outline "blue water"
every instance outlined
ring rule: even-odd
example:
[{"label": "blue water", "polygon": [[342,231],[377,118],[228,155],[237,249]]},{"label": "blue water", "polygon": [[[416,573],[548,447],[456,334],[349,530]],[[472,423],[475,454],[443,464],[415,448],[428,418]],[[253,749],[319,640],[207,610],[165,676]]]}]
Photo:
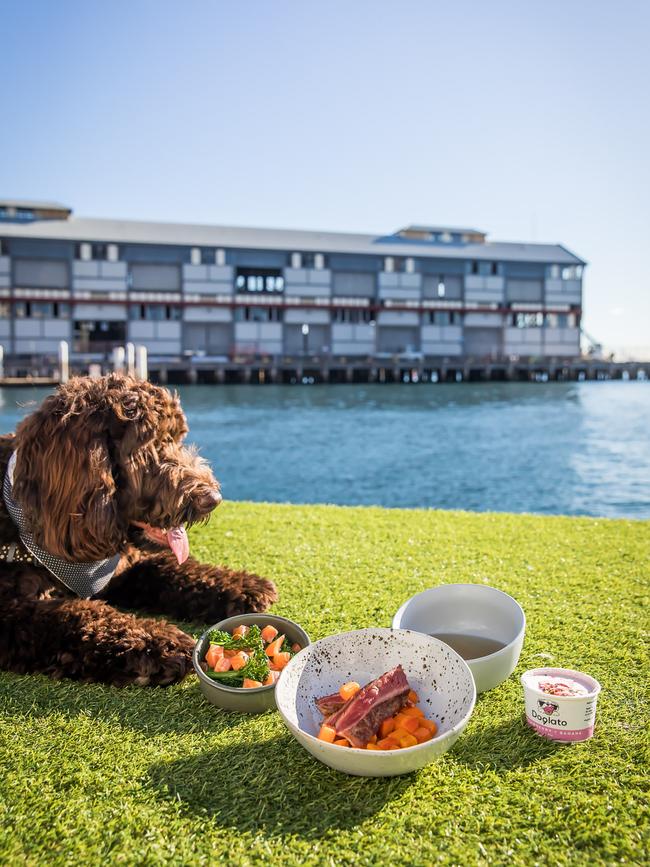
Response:
[{"label": "blue water", "polygon": [[[421,507],[650,518],[650,382],[616,382],[516,384],[512,383],[440,385],[220,386],[187,386],[178,388],[190,426],[190,437],[212,463],[227,499]],[[8,430],[48,392],[41,389],[0,389],[0,430]]]}]

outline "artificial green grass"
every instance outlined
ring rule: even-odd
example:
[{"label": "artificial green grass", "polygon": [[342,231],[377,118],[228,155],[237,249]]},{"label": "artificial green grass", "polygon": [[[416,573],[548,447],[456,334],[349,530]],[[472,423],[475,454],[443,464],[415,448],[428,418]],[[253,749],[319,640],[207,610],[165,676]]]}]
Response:
[{"label": "artificial green grass", "polygon": [[[7,864],[364,864],[640,864],[648,862],[648,631],[650,524],[646,522],[326,507],[275,506],[231,503],[221,507],[208,527],[192,534],[194,555],[272,576],[282,592],[276,611],[302,623],[314,640],[337,631],[387,624],[403,599],[429,586],[449,582],[486,582],[513,594],[525,608],[529,627],[518,671],[505,684],[481,697],[461,739],[442,759],[417,773],[387,780],[346,777],[314,761],[288,734],[276,712],[254,717],[223,713],[204,702],[193,677],[171,689],[117,689],[0,674],[0,863]],[[522,695],[517,673],[543,663],[585,669],[602,683],[595,737],[587,743],[562,746],[538,738],[522,724]]]}]

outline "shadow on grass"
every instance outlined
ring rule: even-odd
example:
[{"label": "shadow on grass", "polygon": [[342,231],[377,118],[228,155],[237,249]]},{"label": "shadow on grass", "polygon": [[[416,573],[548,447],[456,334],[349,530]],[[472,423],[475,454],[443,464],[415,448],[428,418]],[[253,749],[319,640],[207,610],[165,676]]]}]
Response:
[{"label": "shadow on grass", "polygon": [[511,719],[486,726],[474,731],[463,733],[450,754],[454,760],[476,770],[508,771],[534,764],[548,756],[556,753],[561,746],[537,735],[528,727],[522,714]]},{"label": "shadow on grass", "polygon": [[150,735],[165,733],[207,733],[239,726],[248,715],[221,712],[202,697],[195,677],[191,674],[183,687],[129,687],[119,688],[95,684],[82,684],[69,680],[55,681],[42,675],[18,675],[1,672],[0,677],[0,713],[7,715],[23,715],[32,719],[47,717],[54,714],[61,714],[73,720],[82,715]]},{"label": "shadow on grass", "polygon": [[353,777],[331,770],[310,757],[288,734],[259,742],[241,743],[163,763],[153,765],[148,771],[154,788],[166,797],[180,802],[185,811],[240,832],[262,832],[277,836],[297,834],[307,838],[320,838],[332,831],[354,828],[375,815],[413,783],[414,775],[388,778],[371,778]]}]

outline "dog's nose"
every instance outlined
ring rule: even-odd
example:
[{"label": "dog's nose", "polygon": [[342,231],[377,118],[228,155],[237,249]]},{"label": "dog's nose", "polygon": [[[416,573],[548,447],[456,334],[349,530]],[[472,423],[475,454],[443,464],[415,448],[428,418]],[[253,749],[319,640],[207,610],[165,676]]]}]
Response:
[{"label": "dog's nose", "polygon": [[203,495],[201,502],[201,506],[207,511],[211,510],[217,507],[222,500],[222,496],[218,490],[214,489]]}]

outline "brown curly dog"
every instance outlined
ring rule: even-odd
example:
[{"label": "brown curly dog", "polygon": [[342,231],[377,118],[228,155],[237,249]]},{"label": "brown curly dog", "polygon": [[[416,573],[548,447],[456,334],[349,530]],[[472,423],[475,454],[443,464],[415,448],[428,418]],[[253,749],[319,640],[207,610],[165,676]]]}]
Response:
[{"label": "brown curly dog", "polygon": [[264,610],[278,598],[273,584],[257,575],[201,564],[190,557],[185,527],[206,520],[221,499],[219,487],[207,464],[181,443],[188,429],[178,398],[162,388],[115,373],[100,379],[77,378],[62,386],[18,426],[16,434],[0,437],[0,667],[17,673],[42,672],[52,676],[114,684],[165,685],[180,681],[190,670],[194,640],[171,623],[119,611],[114,605],[193,622],[210,623],[237,613]]}]

